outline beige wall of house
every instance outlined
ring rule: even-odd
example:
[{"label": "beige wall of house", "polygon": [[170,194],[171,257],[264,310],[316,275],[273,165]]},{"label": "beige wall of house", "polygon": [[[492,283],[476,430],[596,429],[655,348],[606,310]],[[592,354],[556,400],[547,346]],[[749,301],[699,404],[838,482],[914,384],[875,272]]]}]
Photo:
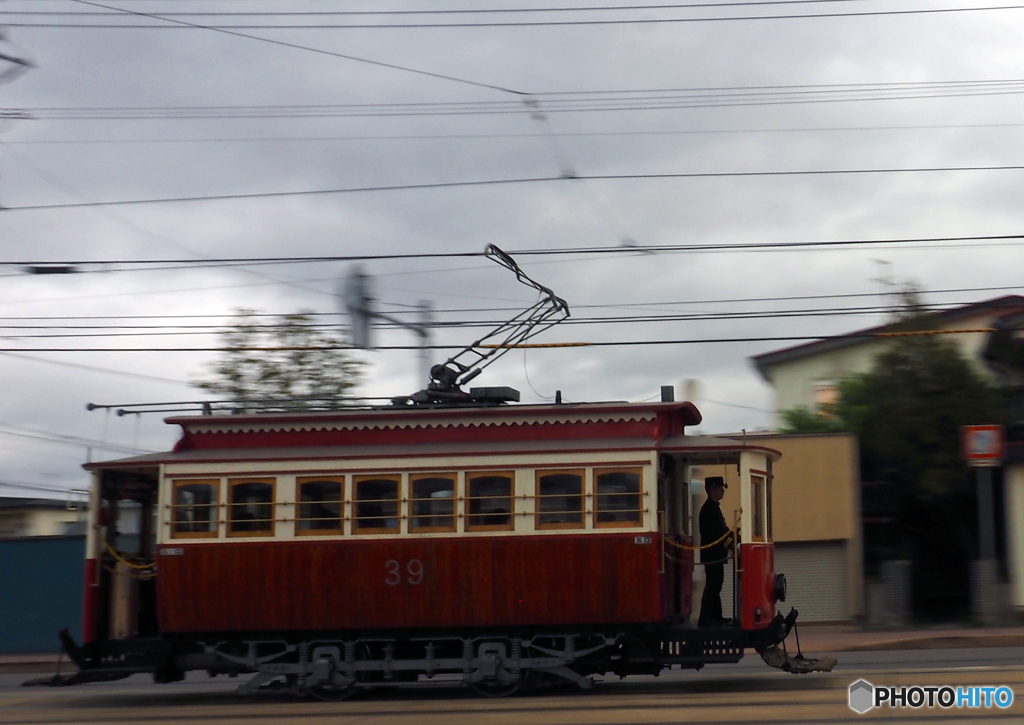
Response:
[{"label": "beige wall of house", "polygon": [[1019,611],[1024,611],[1024,462],[1005,465],[1003,472],[1004,480],[1004,506],[1007,541],[1006,546],[1010,605]]},{"label": "beige wall of house", "polygon": [[[822,388],[837,384],[843,379],[871,370],[876,357],[888,346],[888,338],[865,338],[863,342],[829,350],[811,351],[805,356],[797,357],[767,366],[764,371],[774,391],[776,412],[796,407],[803,407],[813,410],[817,409]],[[956,344],[979,373],[995,382],[995,373],[982,361],[982,352],[988,337],[987,332],[959,332],[942,337]],[[1003,309],[980,311],[975,315],[951,321],[937,328],[946,330],[976,330],[989,328],[995,318],[1006,313]]]},{"label": "beige wall of house", "polygon": [[44,508],[38,509],[21,508],[17,509],[0,510],[0,538],[6,538],[26,536],[51,536],[64,534],[65,524],[75,522],[84,516],[84,512]]}]

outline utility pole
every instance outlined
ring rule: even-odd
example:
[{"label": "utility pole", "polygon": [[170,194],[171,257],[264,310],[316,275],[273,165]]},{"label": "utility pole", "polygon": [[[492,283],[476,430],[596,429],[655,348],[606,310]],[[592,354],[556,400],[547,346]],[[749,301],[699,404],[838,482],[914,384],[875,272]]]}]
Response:
[{"label": "utility pole", "polygon": [[414,332],[419,336],[420,344],[419,363],[421,377],[429,383],[431,363],[429,358],[430,332],[432,321],[432,305],[427,301],[420,301],[417,307],[420,319],[418,323],[410,323],[387,314],[376,311],[373,307],[374,300],[370,288],[371,279],[361,265],[353,265],[345,279],[341,296],[351,323],[351,338],[354,346],[363,349],[372,349],[372,322],[379,319],[387,321]]}]

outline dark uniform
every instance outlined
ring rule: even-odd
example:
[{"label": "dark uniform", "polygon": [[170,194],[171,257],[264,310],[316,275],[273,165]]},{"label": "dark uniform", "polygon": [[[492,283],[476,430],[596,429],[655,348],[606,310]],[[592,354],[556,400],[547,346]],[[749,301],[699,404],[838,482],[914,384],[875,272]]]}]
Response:
[{"label": "dark uniform", "polygon": [[[701,561],[704,565],[706,579],[698,622],[698,626],[716,626],[724,621],[721,599],[721,592],[724,581],[724,566],[728,553],[729,537],[722,541],[701,551]],[[699,527],[702,546],[717,541],[723,537],[729,530],[718,502],[710,498],[702,506],[699,515]]]}]

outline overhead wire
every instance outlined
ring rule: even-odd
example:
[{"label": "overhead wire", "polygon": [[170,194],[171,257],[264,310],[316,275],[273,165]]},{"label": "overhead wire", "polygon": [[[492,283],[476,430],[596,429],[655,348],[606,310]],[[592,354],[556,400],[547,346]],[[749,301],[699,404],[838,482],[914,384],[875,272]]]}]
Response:
[{"label": "overhead wire", "polygon": [[[201,195],[83,202],[11,205],[4,208],[6,212],[85,208],[97,206],[138,205],[279,198],[393,191],[414,191],[546,183],[566,180],[561,175],[440,182],[433,182],[301,190]],[[842,169],[706,172],[597,174],[577,175],[577,179],[617,181],[644,181],[678,179],[804,177],[838,175],[867,175],[909,173],[937,173],[1024,170],[1024,165],[1005,165]]]},{"label": "overhead wire", "polygon": [[[208,258],[208,255],[196,251],[176,240],[143,227],[113,210],[103,206],[98,206],[96,211],[126,228],[150,239],[174,248],[201,259]],[[64,191],[73,197],[77,197],[84,203],[92,203],[91,199],[79,191],[73,188],[20,152],[0,142],[0,147],[13,154],[32,169],[35,173],[51,184]],[[255,270],[245,269],[237,269],[241,273],[278,283],[291,285],[308,292],[319,293],[321,292],[299,284],[297,280],[264,274]]]},{"label": "overhead wire", "polygon": [[[573,316],[561,322],[562,326],[605,324],[629,324],[741,320],[836,316],[871,316],[892,312],[893,305],[876,305],[864,307],[845,307],[769,310],[745,310],[721,312],[693,313],[682,312],[657,315],[627,315],[592,317]],[[154,330],[149,327],[131,326],[23,326],[0,323],[0,333],[0,339],[12,340],[115,337],[172,337],[221,334],[231,326],[195,326],[203,329],[177,329],[176,325]],[[491,327],[503,323],[503,319],[462,319],[448,320],[434,319],[430,326],[435,329]],[[338,331],[338,324],[303,324],[296,328],[311,331]],[[922,309],[933,312],[963,306],[964,302],[950,303],[922,305]],[[381,329],[404,329],[403,325],[393,322],[382,321],[375,325]],[[250,327],[256,333],[280,329],[277,324]],[[36,332],[41,329],[62,329],[71,331],[57,332]]]},{"label": "overhead wire", "polygon": [[[174,138],[123,138],[43,139],[5,139],[4,144],[10,146],[47,145],[163,144],[218,143],[316,143],[329,141],[456,140],[468,140],[510,138],[534,139],[541,138],[540,133],[494,133],[450,134],[410,134],[319,136],[249,136]],[[991,123],[987,124],[932,124],[869,126],[766,128],[719,128],[662,130],[578,131],[562,131],[553,134],[560,138],[670,136],[675,135],[691,135],[825,133],[970,129],[1020,128],[1024,123]]]},{"label": "overhead wire", "polygon": [[249,30],[412,29],[498,28],[640,25],[778,20],[858,18],[1021,10],[1023,5],[1001,5],[981,7],[925,8],[895,10],[871,10],[840,12],[791,13],[644,18],[605,18],[554,20],[453,21],[435,22],[339,23],[335,22],[307,23],[251,23],[230,25],[223,23],[198,25],[175,19],[182,14],[156,15],[107,6],[85,0],[72,1],[112,10],[117,10],[141,17],[178,23],[175,27],[142,22],[100,23],[45,22],[41,23],[8,21],[3,24],[10,27],[53,28],[58,29],[175,29],[200,28],[234,33],[239,30]]},{"label": "overhead wire", "polygon": [[[871,298],[880,297],[880,292],[863,292],[859,293],[842,293],[703,299],[666,300],[662,301],[600,304],[573,304],[571,309],[626,309],[650,307],[695,306],[745,303]],[[221,313],[199,314],[126,314],[104,315],[38,315],[22,316],[0,315],[0,322],[20,322],[37,321],[50,323],[64,321],[189,319],[230,319],[232,315]],[[921,289],[920,294],[927,295],[1024,290],[1024,285],[1002,285],[996,286]],[[474,307],[470,308],[435,308],[431,310],[434,314],[500,312],[519,311],[520,307]],[[250,316],[258,318],[275,318],[287,313],[253,312]],[[336,317],[338,312],[304,312],[312,318],[325,317]],[[154,378],[171,382],[182,382],[163,378]],[[60,326],[50,324],[46,327]]]},{"label": "overhead wire", "polygon": [[[867,239],[810,240],[755,242],[714,242],[695,244],[638,245],[634,247],[605,246],[529,248],[510,250],[509,254],[516,256],[575,256],[580,255],[611,256],[632,255],[639,252],[655,254],[723,250],[780,249],[866,245],[870,246],[948,242],[963,242],[1024,241],[1024,232],[1017,234],[987,235],[960,235],[917,237],[889,237]],[[485,253],[481,251],[466,252],[424,252],[302,256],[246,257],[212,257],[201,260],[189,259],[159,259],[147,260],[120,258],[94,259],[73,258],[56,260],[37,260],[33,259],[0,261],[0,266],[27,267],[52,265],[61,266],[78,266],[95,265],[106,268],[117,265],[130,266],[174,265],[170,268],[192,266],[278,264],[320,264],[331,262],[394,261],[428,259],[464,259],[484,257]]]},{"label": "overhead wire", "polygon": [[[816,5],[870,1],[866,0],[747,0],[738,2],[663,3],[659,4],[573,6],[522,7],[446,9],[433,8],[412,10],[383,9],[365,10],[263,11],[244,10],[214,11],[181,11],[161,14],[170,17],[223,16],[339,16],[445,15],[518,14],[583,12],[703,8],[740,7],[755,6]],[[9,10],[0,11],[0,15],[93,16],[102,17],[119,14],[114,12],[68,11],[34,11]],[[139,2],[139,0],[120,0],[124,2]]]},{"label": "overhead wire", "polygon": [[[194,120],[371,117],[465,116],[514,114],[528,114],[535,121],[544,122],[550,113],[603,112],[803,104],[810,103],[951,98],[1024,93],[1024,79],[980,79],[973,80],[745,86],[557,91],[520,94],[515,101],[419,101],[381,103],[237,105],[211,106],[123,106],[43,107],[18,109],[17,113],[36,121],[91,120]],[[559,137],[541,124],[541,138]]]},{"label": "overhead wire", "polygon": [[26,355],[7,351],[9,352],[0,352],[0,356],[31,361],[31,362],[108,374],[124,377],[164,383],[172,383],[178,385],[191,385],[191,383],[183,380],[172,379],[133,371],[126,371],[66,361],[54,360],[30,355]]},{"label": "overhead wire", "polygon": [[521,91],[446,74],[350,55],[290,42],[243,33],[233,29],[221,28],[193,23],[155,14],[110,6],[88,0],[72,0],[73,2],[140,17],[144,17],[195,29],[202,29],[265,43],[314,53],[380,67],[492,90],[517,95],[525,95]]},{"label": "overhead wire", "polygon": [[[575,341],[516,345],[515,348],[540,349],[599,347],[616,347],[680,345],[699,345],[733,343],[770,342],[806,342],[836,339],[873,338],[882,336],[875,333],[849,333],[836,335],[807,333],[801,335],[745,336],[705,338],[688,338],[651,340]],[[75,348],[31,347],[27,348],[0,349],[0,353],[8,352],[53,353],[162,353],[215,352],[223,351],[221,347],[103,347]],[[351,350],[351,346],[338,344],[313,347],[278,346],[250,347],[244,349],[251,352],[269,352],[315,350]],[[455,343],[451,344],[409,345],[377,345],[374,350],[443,350],[462,349],[464,345]],[[992,328],[971,328],[973,329],[898,333],[902,336],[918,334],[934,335],[991,332]]]}]

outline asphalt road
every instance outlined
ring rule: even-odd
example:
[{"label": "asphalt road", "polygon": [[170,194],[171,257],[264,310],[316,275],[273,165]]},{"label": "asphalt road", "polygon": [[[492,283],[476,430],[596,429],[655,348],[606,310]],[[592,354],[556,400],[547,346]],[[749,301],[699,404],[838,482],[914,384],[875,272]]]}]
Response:
[{"label": "asphalt road", "polygon": [[[756,723],[760,725],[811,724],[857,721],[913,723],[920,722],[969,722],[1024,723],[1024,647],[842,653],[836,670],[830,674],[792,675],[771,669],[752,656],[737,665],[709,666],[699,673],[675,671],[652,677],[599,680],[590,693],[568,688],[497,700],[477,697],[465,690],[452,688],[373,692],[345,702],[329,703],[297,699],[280,693],[264,693],[240,699],[233,693],[239,679],[194,677],[182,683],[155,686],[142,676],[119,682],[53,689],[19,687],[28,675],[0,675],[0,722],[37,725],[59,723],[99,723],[258,725],[293,723],[360,725],[411,723],[426,725],[476,725],[494,723],[609,725],[621,723]],[[862,716],[847,706],[847,688],[859,678],[878,686],[938,686],[1007,685],[1018,699],[1008,708],[894,710],[880,707]]]}]

